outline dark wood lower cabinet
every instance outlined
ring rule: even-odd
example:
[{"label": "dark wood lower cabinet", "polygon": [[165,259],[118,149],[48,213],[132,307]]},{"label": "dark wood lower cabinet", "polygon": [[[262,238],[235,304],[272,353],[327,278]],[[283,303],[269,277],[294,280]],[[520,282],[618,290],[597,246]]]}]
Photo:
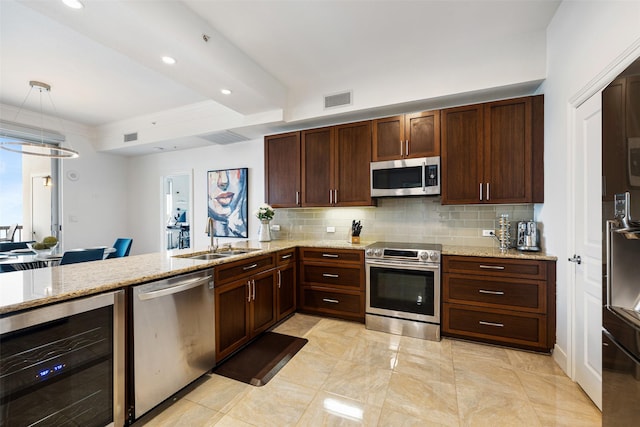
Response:
[{"label": "dark wood lower cabinet", "polygon": [[240,348],[250,340],[276,323],[275,299],[276,295],[275,278],[275,272],[271,270],[248,278],[226,284],[215,289],[216,323],[216,360],[220,361]]},{"label": "dark wood lower cabinet", "polygon": [[555,292],[556,268],[555,261],[540,260],[454,256],[443,256],[442,294],[443,298],[442,327],[442,335],[469,339],[538,351],[549,352],[555,344]]},{"label": "dark wood lower cabinet", "polygon": [[298,300],[298,309],[303,312],[313,314],[336,317],[360,322],[364,322],[365,286],[364,252],[360,250],[317,248],[300,248],[300,255],[301,259]]}]

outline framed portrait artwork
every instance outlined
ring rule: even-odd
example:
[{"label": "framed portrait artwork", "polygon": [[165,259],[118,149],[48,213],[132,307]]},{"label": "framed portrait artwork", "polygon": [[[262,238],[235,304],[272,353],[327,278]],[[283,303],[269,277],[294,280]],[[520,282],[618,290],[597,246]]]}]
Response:
[{"label": "framed portrait artwork", "polygon": [[238,168],[240,169],[209,170],[207,175],[208,215],[214,222],[214,237],[227,237],[248,238],[248,203],[247,199],[248,179],[248,168]]}]

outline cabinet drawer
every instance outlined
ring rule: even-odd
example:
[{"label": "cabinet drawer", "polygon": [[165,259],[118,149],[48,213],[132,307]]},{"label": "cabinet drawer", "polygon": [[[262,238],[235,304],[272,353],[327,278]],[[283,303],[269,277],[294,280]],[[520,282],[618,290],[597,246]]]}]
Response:
[{"label": "cabinet drawer", "polygon": [[315,310],[323,312],[329,312],[337,314],[361,315],[363,311],[363,303],[361,294],[355,294],[341,293],[329,290],[323,290],[306,287],[304,287],[302,294],[302,308],[310,310]]},{"label": "cabinet drawer", "polygon": [[261,271],[262,271],[275,267],[274,253],[269,255],[257,256],[248,258],[227,264],[224,264],[214,269],[215,279],[216,286],[217,285],[236,279],[249,276]]},{"label": "cabinet drawer", "polygon": [[443,256],[443,273],[460,273],[465,274],[488,275],[495,277],[509,277],[531,279],[546,280],[547,270],[546,261],[512,259],[504,258],[449,256]]},{"label": "cabinet drawer", "polygon": [[296,261],[296,251],[295,247],[290,249],[282,250],[277,252],[276,255],[276,265],[280,266],[288,264]]},{"label": "cabinet drawer", "polygon": [[312,283],[330,286],[335,286],[346,287],[356,289],[360,289],[362,284],[361,277],[361,268],[341,267],[330,265],[312,265],[304,264],[302,267],[303,270],[302,275],[304,283],[308,284]]},{"label": "cabinet drawer", "polygon": [[459,303],[480,306],[492,306],[496,308],[505,308],[531,312],[546,313],[546,283],[539,281],[516,280],[447,274],[443,274],[443,302]]},{"label": "cabinet drawer", "polygon": [[301,258],[305,261],[341,262],[350,263],[356,263],[361,264],[363,261],[364,252],[360,250],[324,249],[312,248],[301,248]]},{"label": "cabinet drawer", "polygon": [[546,348],[546,337],[547,319],[545,315],[513,312],[507,310],[487,309],[443,303],[443,334],[448,335],[468,337],[528,347]]}]

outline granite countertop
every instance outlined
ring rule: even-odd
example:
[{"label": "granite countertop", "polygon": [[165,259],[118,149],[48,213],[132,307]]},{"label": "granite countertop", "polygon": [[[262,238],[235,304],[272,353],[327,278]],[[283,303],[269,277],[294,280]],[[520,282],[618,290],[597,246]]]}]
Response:
[{"label": "granite countertop", "polygon": [[[372,242],[364,241],[359,244],[336,240],[318,241],[277,241],[259,242],[251,241],[234,244],[234,248],[248,247],[256,250],[249,253],[226,258],[206,261],[178,257],[184,255],[201,252],[207,248],[175,250],[166,252],[137,255],[94,262],[73,264],[61,266],[0,274],[0,315],[5,315],[19,311],[84,296],[101,293],[212,267],[228,262],[299,246],[341,249],[363,249]],[[443,255],[456,255],[555,260],[556,258],[540,252],[534,253],[523,253],[513,250],[503,253],[493,248],[454,246],[443,245]]]}]

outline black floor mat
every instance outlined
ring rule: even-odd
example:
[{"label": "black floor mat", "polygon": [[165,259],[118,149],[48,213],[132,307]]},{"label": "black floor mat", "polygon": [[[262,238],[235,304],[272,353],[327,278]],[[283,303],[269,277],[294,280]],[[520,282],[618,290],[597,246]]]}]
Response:
[{"label": "black floor mat", "polygon": [[256,386],[261,386],[267,383],[308,341],[307,339],[271,332],[266,332],[256,340],[214,369],[214,373]]}]

